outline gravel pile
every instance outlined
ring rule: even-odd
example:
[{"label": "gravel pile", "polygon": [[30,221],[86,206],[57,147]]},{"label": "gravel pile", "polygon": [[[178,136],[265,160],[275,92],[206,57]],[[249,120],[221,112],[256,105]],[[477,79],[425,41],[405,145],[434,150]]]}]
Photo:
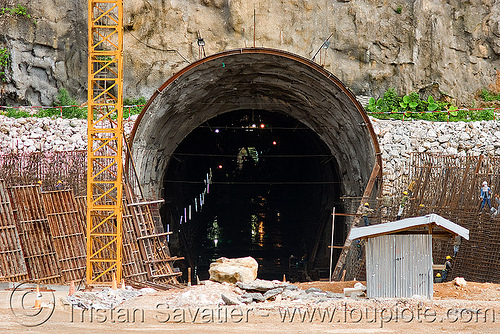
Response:
[{"label": "gravel pile", "polygon": [[121,304],[125,301],[134,297],[142,296],[147,293],[155,292],[156,290],[148,288],[137,290],[132,289],[122,290],[114,290],[110,288],[106,288],[96,292],[82,292],[80,291],[70,296],[66,297],[66,301],[75,308],[88,309],[111,309]]}]

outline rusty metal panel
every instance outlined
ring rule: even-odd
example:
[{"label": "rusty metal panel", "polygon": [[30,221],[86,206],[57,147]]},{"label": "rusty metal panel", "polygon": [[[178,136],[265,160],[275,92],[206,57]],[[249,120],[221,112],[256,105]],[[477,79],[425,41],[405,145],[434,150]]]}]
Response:
[{"label": "rusty metal panel", "polygon": [[63,281],[82,280],[85,274],[86,258],[85,238],[84,229],[84,222],[79,218],[76,202],[74,198],[72,190],[63,190],[59,191],[42,192],[42,198],[48,219],[51,235],[60,265]]},{"label": "rusty metal panel", "polygon": [[148,280],[148,275],[138,242],[138,236],[134,227],[135,223],[129,207],[124,202],[123,209],[124,207],[123,224],[123,262],[122,264],[124,277],[133,279],[140,282],[144,282]]},{"label": "rusty metal panel", "polygon": [[[86,193],[86,160],[87,152],[85,151],[67,151],[55,152],[47,151],[43,152],[21,153],[13,153],[0,155],[0,179],[4,179],[8,186],[19,185],[30,185],[37,184],[38,180],[42,181],[42,190],[45,191],[67,189],[71,188],[75,194],[82,195]],[[62,184],[57,182],[61,180]]]},{"label": "rusty metal panel", "polygon": [[166,239],[166,233],[158,233],[155,227],[155,222],[149,205],[133,194],[130,188],[125,187],[126,201],[125,206],[130,210],[134,222],[139,245],[148,274],[148,278],[154,283],[172,285],[174,286],[178,284],[177,277],[182,273],[174,273],[171,263],[178,258],[171,257]]},{"label": "rusty metal panel", "polygon": [[8,188],[12,202],[13,211],[21,242],[30,279],[37,280],[47,283],[61,283],[61,277],[59,265],[50,232],[48,219],[41,199],[39,186],[28,185],[30,186],[16,186]]},{"label": "rusty metal panel", "polygon": [[86,196],[75,196],[74,200],[75,200],[76,209],[78,213],[78,220],[83,224],[84,228],[83,229],[85,234],[86,232]]},{"label": "rusty metal panel", "polygon": [[[16,223],[20,232],[19,240],[25,257],[20,259],[26,262],[27,271],[30,279],[38,279],[50,283],[59,283],[63,281],[78,280],[84,275],[86,250],[85,244],[86,200],[84,196],[74,197],[71,190],[65,190],[40,192],[40,186],[18,186],[9,188],[13,201],[14,215],[10,219]],[[154,220],[149,210],[148,204],[141,204],[137,205],[138,199],[131,195],[130,200],[124,200],[123,242],[123,268],[125,277],[137,282],[152,282],[166,286],[178,284],[176,278],[178,274],[173,272],[170,263],[181,258],[171,257],[168,248],[165,238],[166,233],[159,233],[155,228]],[[23,272],[17,269],[15,274]],[[135,203],[130,202],[134,199]]]},{"label": "rusty metal panel", "polygon": [[17,230],[10,200],[4,180],[0,180],[0,280],[4,281],[22,281],[28,279],[28,274],[23,252],[21,246],[20,238]]},{"label": "rusty metal panel", "polygon": [[[84,228],[84,232],[85,238],[87,231],[86,227],[87,225],[87,205],[86,196],[75,196],[76,209],[78,213],[78,219],[81,223]],[[104,223],[100,230],[104,233],[113,233],[113,229],[111,225],[116,223],[114,220],[110,220],[109,223]],[[103,249],[103,255],[105,256],[112,257],[111,249]],[[93,245],[94,248],[103,247],[102,243],[98,240],[94,240]],[[96,266],[94,272],[98,274],[102,273],[105,270]],[[111,272],[105,275],[105,280],[110,281],[112,280]],[[87,246],[85,242],[85,249]]]},{"label": "rusty metal panel", "polygon": [[428,234],[412,234],[408,235],[384,235],[367,239],[366,246],[367,296],[371,298],[410,298],[415,295],[424,296],[432,300],[433,292],[432,253],[432,236]]},{"label": "rusty metal panel", "polygon": [[[123,229],[123,260],[122,264],[123,268],[123,274],[125,278],[129,278],[139,282],[144,282],[148,280],[143,258],[138,245],[136,230],[134,227],[135,223],[129,209],[124,204]],[[86,196],[79,196],[75,198],[79,218],[79,221],[86,222]]]},{"label": "rusty metal panel", "polygon": [[483,181],[487,182],[493,193],[500,194],[500,156],[455,156],[427,153],[413,153],[411,157],[411,167],[409,175],[409,181],[414,182],[411,199],[405,209],[404,216],[413,216],[431,213],[436,213],[470,230],[470,237],[468,241],[461,239],[445,239],[435,240],[433,247],[434,264],[444,264],[446,255],[454,257],[452,270],[448,275],[448,279],[459,276],[471,281],[500,283],[500,259],[498,255],[500,251],[500,232],[499,227],[500,212],[495,212],[500,208],[493,195],[491,199],[491,205],[496,209],[491,212],[488,205],[481,211],[480,187]]}]

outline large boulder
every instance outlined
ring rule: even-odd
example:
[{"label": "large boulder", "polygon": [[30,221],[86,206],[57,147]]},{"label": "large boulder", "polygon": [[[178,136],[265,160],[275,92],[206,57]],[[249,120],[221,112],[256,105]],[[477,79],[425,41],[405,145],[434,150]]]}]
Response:
[{"label": "large boulder", "polygon": [[222,257],[211,263],[209,270],[210,280],[220,282],[227,282],[231,283],[242,282],[250,282],[255,280],[257,276],[258,264],[255,258],[249,257],[230,259]]}]

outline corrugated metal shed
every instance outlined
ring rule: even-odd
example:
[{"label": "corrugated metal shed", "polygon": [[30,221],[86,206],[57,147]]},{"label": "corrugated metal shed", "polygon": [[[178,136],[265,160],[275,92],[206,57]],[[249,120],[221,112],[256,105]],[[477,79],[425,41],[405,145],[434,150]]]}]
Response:
[{"label": "corrugated metal shed", "polygon": [[370,226],[353,228],[349,235],[349,239],[366,239],[366,262],[367,284],[367,297],[373,297],[392,298],[396,297],[405,298],[410,298],[415,295],[425,296],[431,300],[433,296],[432,245],[432,235],[458,235],[468,240],[470,235],[468,230],[436,214],[431,214],[426,216],[409,218],[388,223]]},{"label": "corrugated metal shed", "polygon": [[428,234],[413,234],[411,235],[384,235],[367,239],[366,250],[367,296],[371,298],[377,297],[388,298],[399,297],[410,298],[414,295],[425,296],[432,300],[433,293],[432,250],[432,236]]}]

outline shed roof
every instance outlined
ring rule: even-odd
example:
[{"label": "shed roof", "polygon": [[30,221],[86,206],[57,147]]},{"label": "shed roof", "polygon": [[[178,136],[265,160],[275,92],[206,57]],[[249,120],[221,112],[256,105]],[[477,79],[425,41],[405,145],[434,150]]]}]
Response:
[{"label": "shed roof", "polygon": [[[438,226],[445,230],[451,234],[459,235],[469,241],[469,230],[442,217],[436,214],[428,214],[430,215],[408,218],[387,223],[361,227],[352,228],[348,238],[351,240],[368,237],[368,238],[375,237],[380,235],[389,234],[415,229],[415,228],[428,226],[431,232],[433,226]],[[422,233],[430,233],[425,231],[419,231]]]}]

